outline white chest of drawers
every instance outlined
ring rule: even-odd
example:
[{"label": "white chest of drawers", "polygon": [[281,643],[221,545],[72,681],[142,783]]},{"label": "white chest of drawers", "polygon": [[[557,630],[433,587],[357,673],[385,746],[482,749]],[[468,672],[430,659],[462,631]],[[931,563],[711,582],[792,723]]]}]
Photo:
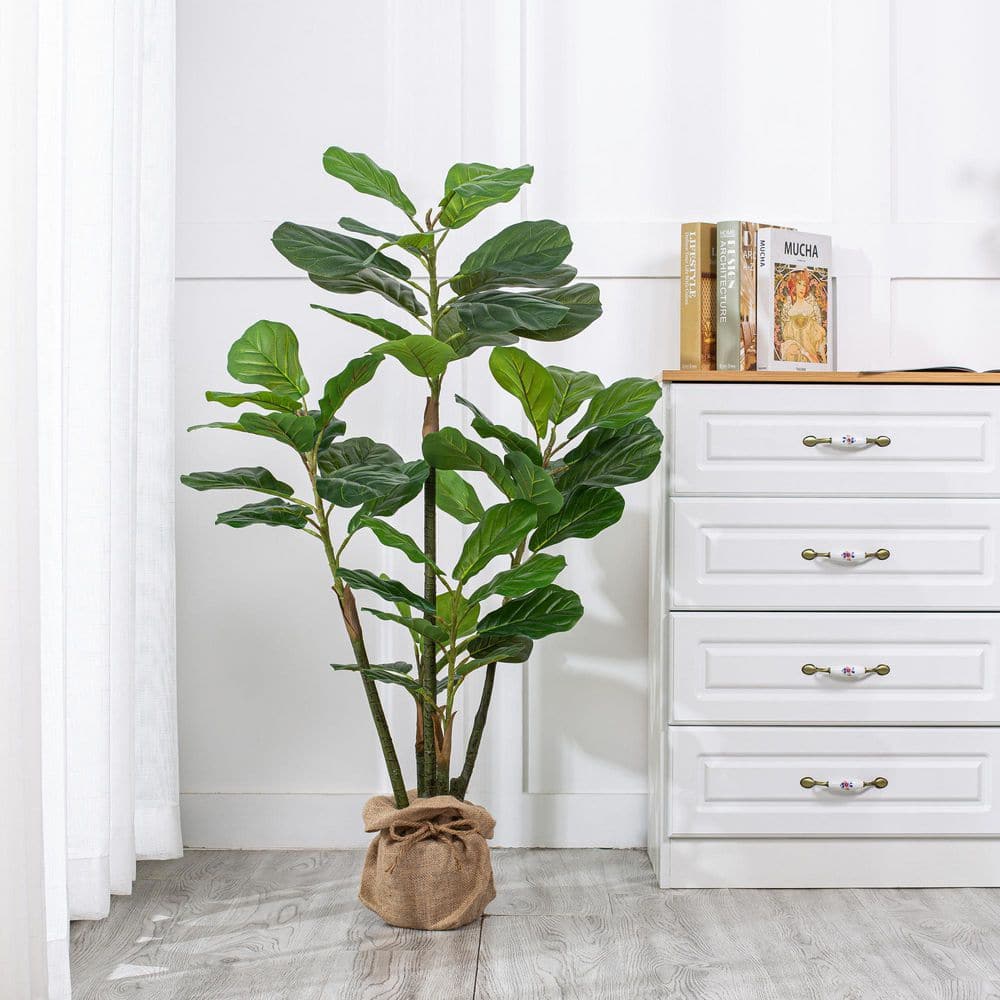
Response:
[{"label": "white chest of drawers", "polygon": [[700,382],[686,372],[664,388],[665,457],[655,509],[652,564],[649,852],[662,887],[763,887],[1000,885],[1000,378],[944,379],[936,385],[855,380],[790,382],[744,376],[739,382]]}]

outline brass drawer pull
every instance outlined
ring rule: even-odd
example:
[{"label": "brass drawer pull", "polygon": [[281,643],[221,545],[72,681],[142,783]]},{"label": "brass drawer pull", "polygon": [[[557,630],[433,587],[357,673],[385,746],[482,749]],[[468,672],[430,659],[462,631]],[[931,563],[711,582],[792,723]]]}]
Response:
[{"label": "brass drawer pull", "polygon": [[879,664],[875,666],[857,667],[850,665],[845,665],[833,667],[829,666],[817,666],[808,662],[801,667],[801,672],[807,676],[811,676],[822,673],[843,677],[862,676],[873,674],[880,676],[889,675],[891,667],[887,664]]},{"label": "brass drawer pull", "polygon": [[881,776],[869,780],[846,778],[835,780],[831,787],[831,780],[819,780],[806,776],[801,778],[799,783],[802,788],[809,789],[816,787],[834,788],[843,791],[851,791],[873,787],[877,789],[887,788],[888,780]]},{"label": "brass drawer pull", "polygon": [[875,445],[881,448],[888,447],[891,443],[891,439],[888,435],[868,436],[863,436],[851,434],[843,434],[836,438],[830,437],[819,437],[812,435],[805,436],[802,440],[804,446],[811,448],[821,444],[832,445],[848,448],[858,448]]},{"label": "brass drawer pull", "polygon": [[874,551],[868,551],[861,553],[856,550],[845,550],[834,553],[830,551],[822,552],[807,547],[800,553],[803,559],[810,561],[820,558],[825,558],[844,563],[857,562],[862,556],[866,559],[876,559],[880,561],[884,561],[890,558],[891,554],[887,548],[880,548]]}]

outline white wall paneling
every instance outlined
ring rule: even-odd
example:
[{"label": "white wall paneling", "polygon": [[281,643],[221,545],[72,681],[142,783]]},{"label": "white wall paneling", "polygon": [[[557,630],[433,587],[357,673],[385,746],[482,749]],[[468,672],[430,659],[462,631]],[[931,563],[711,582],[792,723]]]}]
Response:
[{"label": "white wall paneling", "polygon": [[[366,347],[364,335],[307,309],[322,297],[271,249],[269,233],[282,218],[327,225],[344,213],[391,225],[394,209],[356,194],[323,174],[320,154],[332,142],[367,151],[396,170],[417,203],[432,203],[446,167],[457,159],[534,163],[537,178],[521,199],[492,212],[453,241],[454,255],[516,218],[559,218],[574,232],[573,263],[602,286],[606,316],[578,339],[538,351],[546,359],[616,376],[677,365],[678,224],[692,218],[756,217],[834,233],[841,368],[944,363],[999,367],[986,317],[1000,287],[1000,171],[996,137],[988,128],[987,30],[1000,16],[986,0],[969,0],[949,27],[928,0],[832,3],[555,0],[374,0],[366,4],[179,1],[178,420],[180,428],[207,415],[200,390],[225,381],[225,350],[248,324],[262,317],[286,320],[299,332],[310,371],[321,374]],[[324,669],[345,645],[310,540],[213,528],[216,498],[183,492],[178,503],[182,773],[188,843],[204,846],[361,843],[357,799],[383,781],[360,691]],[[644,835],[645,592],[650,489],[632,488],[626,520],[604,539],[566,548],[589,615],[575,632],[544,641],[527,669],[502,670],[473,796],[495,808],[501,844],[640,844]],[[415,452],[416,383],[386,367],[378,382],[393,386],[386,406],[372,387],[349,404],[357,425]],[[224,467],[261,458],[264,444],[180,432],[179,469]],[[516,419],[512,402],[492,387],[479,356],[453,387],[503,418]],[[810,77],[789,99],[789,53]],[[409,727],[410,705],[390,696],[390,712],[401,727]],[[476,683],[458,724],[475,710]],[[445,420],[464,420],[449,403]]]}]

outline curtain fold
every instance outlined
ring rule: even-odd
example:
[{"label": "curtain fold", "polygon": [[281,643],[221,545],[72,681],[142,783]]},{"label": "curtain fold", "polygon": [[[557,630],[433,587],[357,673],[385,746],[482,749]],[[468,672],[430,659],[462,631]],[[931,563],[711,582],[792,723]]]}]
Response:
[{"label": "curtain fold", "polygon": [[[1,591],[4,653],[0,716],[3,746],[0,841],[0,996],[69,1000],[68,922],[107,915],[111,894],[130,892],[137,858],[180,855],[176,734],[173,517],[173,448],[174,0],[29,0],[0,6],[3,96],[0,137],[18,156],[4,158],[3,274],[15,287],[4,299],[6,358],[21,359],[3,367],[7,399],[18,430],[4,439],[0,552],[11,586]],[[16,964],[7,966],[7,931],[16,944]]]}]

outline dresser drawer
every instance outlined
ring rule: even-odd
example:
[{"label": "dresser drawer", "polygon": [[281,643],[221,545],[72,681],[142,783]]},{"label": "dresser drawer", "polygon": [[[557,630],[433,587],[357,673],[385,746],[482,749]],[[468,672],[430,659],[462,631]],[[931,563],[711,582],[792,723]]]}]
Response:
[{"label": "dresser drawer", "polygon": [[[671,782],[669,819],[672,836],[741,837],[994,835],[1000,833],[1000,791],[997,766],[1000,753],[1000,731],[993,729],[918,728],[670,727],[668,748]],[[836,790],[841,779],[868,780],[887,778],[887,787],[848,791]],[[830,781],[830,787],[802,788],[802,777]],[[851,865],[851,848],[845,848],[844,865]]]},{"label": "dresser drawer", "polygon": [[[675,385],[670,388],[669,433],[672,472],[671,493],[808,496],[1000,496],[1000,388],[983,386]],[[806,446],[804,438],[832,438],[835,443],[845,436],[856,438],[859,445],[869,437],[889,442],[851,447],[822,443]]]},{"label": "dresser drawer", "polygon": [[720,724],[937,725],[1000,724],[1000,614],[732,613],[682,612],[671,614],[667,623],[671,684],[664,716],[675,724]]},{"label": "dresser drawer", "polygon": [[[996,578],[1000,544],[1000,500],[764,499],[681,498],[670,500],[669,572],[671,606],[676,609],[762,610],[779,609],[860,610],[1000,610],[1000,586]],[[835,555],[853,550],[858,557],[846,564],[822,556],[809,561],[802,554],[808,550]],[[888,559],[865,558],[865,554],[887,549]]]}]

